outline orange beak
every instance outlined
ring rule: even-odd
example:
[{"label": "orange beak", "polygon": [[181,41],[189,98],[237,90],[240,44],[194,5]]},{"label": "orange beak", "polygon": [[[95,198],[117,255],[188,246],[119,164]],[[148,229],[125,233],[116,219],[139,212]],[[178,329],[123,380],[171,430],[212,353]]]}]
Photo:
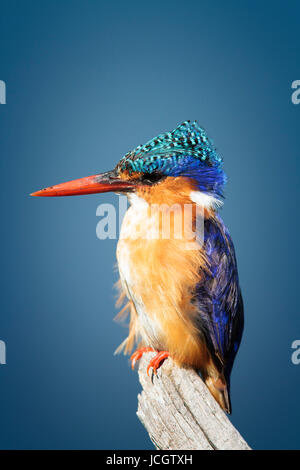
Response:
[{"label": "orange beak", "polygon": [[113,171],[110,171],[105,173],[90,176],[55,185],[32,193],[31,196],[48,197],[81,195],[97,193],[114,192],[127,192],[135,190],[136,183],[118,178]]}]

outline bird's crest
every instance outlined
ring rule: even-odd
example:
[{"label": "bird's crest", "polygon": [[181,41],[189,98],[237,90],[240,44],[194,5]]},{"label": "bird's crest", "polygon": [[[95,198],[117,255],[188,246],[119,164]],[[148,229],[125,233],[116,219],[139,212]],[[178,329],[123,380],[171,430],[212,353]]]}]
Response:
[{"label": "bird's crest", "polygon": [[140,146],[128,153],[122,158],[117,166],[118,170],[122,171],[126,170],[130,173],[135,172],[151,173],[157,171],[167,174],[171,174],[175,167],[184,167],[189,160],[196,159],[201,166],[218,167],[222,166],[222,160],[216,151],[212,142],[208,137],[205,131],[197,122],[185,121],[175,129],[173,131],[164,133],[152,139],[145,144]]}]

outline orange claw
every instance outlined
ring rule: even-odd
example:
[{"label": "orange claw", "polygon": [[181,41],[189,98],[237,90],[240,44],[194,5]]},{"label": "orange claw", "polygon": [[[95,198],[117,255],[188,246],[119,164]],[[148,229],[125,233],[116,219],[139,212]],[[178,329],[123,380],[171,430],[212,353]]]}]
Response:
[{"label": "orange claw", "polygon": [[167,351],[161,351],[157,353],[150,361],[147,368],[147,374],[149,377],[149,371],[152,367],[154,374],[157,374],[157,370],[162,364],[165,359],[169,357],[169,352]]},{"label": "orange claw", "polygon": [[144,347],[137,349],[132,355],[130,359],[132,369],[134,369],[136,363],[140,358],[141,360],[142,355],[147,352],[157,352],[156,350],[151,347]]}]

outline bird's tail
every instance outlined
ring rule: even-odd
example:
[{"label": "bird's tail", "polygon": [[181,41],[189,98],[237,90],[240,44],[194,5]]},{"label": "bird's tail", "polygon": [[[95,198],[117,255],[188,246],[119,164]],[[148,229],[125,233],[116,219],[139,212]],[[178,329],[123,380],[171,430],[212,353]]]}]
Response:
[{"label": "bird's tail", "polygon": [[230,414],[231,414],[231,409],[230,392],[229,383],[226,382],[225,377],[221,375],[216,379],[209,376],[205,377],[205,383],[208,388],[215,399],[219,404],[223,410]]}]

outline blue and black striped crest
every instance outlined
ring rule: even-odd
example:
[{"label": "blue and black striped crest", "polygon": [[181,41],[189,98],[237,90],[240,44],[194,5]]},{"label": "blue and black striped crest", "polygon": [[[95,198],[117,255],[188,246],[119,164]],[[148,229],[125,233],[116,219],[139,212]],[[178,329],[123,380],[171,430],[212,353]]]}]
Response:
[{"label": "blue and black striped crest", "polygon": [[157,171],[163,174],[172,176],[177,169],[186,167],[187,165],[196,160],[203,167],[212,167],[219,168],[222,164],[222,159],[217,153],[212,142],[208,137],[205,131],[197,122],[185,121],[173,131],[164,133],[152,139],[145,144],[138,147],[124,156],[117,165],[117,170],[122,171],[126,170],[130,173],[135,172],[150,173]]}]

